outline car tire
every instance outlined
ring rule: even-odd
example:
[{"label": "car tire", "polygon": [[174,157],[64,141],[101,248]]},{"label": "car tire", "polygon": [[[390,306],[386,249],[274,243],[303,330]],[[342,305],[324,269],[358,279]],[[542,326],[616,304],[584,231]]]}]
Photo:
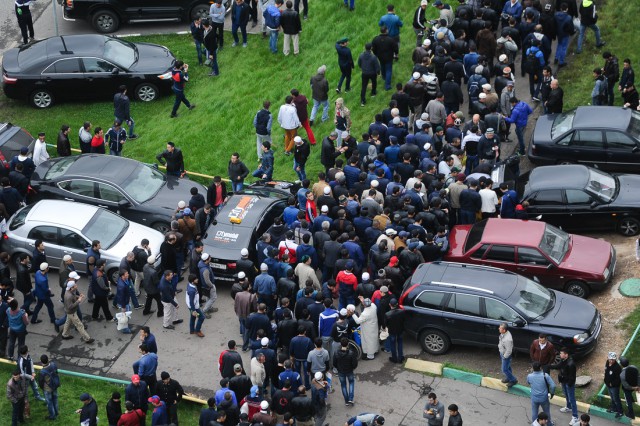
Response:
[{"label": "car tire", "polygon": [[206,3],[199,3],[194,6],[191,10],[191,20],[193,20],[197,18],[198,17],[205,18],[209,16],[210,4]]},{"label": "car tire", "polygon": [[430,354],[435,355],[440,355],[445,354],[449,350],[450,346],[450,340],[448,336],[443,332],[439,330],[433,329],[429,329],[422,332],[419,337],[420,343],[424,351]]},{"label": "car tire", "polygon": [[159,94],[157,86],[151,83],[142,83],[136,87],[135,92],[135,98],[143,102],[150,102],[156,100],[159,96]]},{"label": "car tire", "polygon": [[108,270],[107,275],[108,279],[110,280],[112,284],[117,285],[117,284],[119,277],[119,271],[117,268],[113,268]]},{"label": "car tire", "polygon": [[112,33],[118,30],[120,23],[120,19],[118,15],[114,12],[110,10],[106,9],[102,9],[95,12],[92,16],[91,21],[92,25],[97,32],[105,34],[106,33]]},{"label": "car tire", "polygon": [[170,231],[171,230],[170,225],[169,223],[163,222],[156,222],[151,225],[151,228],[164,234]]},{"label": "car tire", "polygon": [[633,217],[624,217],[619,220],[618,227],[618,232],[625,236],[634,236],[640,234],[640,221]]},{"label": "car tire", "polygon": [[564,291],[568,294],[585,299],[589,296],[589,287],[583,282],[577,280],[573,280],[568,282],[565,286]]},{"label": "car tire", "polygon": [[569,160],[559,160],[555,163],[558,165],[572,165],[577,164],[573,161]]},{"label": "car tire", "polygon": [[42,109],[49,108],[54,103],[54,99],[53,94],[49,91],[45,89],[38,89],[31,93],[30,98],[30,102],[35,108]]}]

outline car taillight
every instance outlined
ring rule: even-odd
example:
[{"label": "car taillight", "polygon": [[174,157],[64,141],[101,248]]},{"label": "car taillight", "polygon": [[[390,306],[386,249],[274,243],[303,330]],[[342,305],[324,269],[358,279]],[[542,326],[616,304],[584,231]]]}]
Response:
[{"label": "car taillight", "polygon": [[236,267],[236,263],[234,262],[232,263],[227,263],[227,267],[230,269],[235,269]]},{"label": "car taillight", "polygon": [[172,74],[171,71],[169,71],[165,73],[157,76],[159,79],[164,80],[170,79],[172,78]]},{"label": "car taillight", "polygon": [[399,303],[400,308],[404,309],[404,302],[408,294],[415,288],[420,284],[413,284],[402,294],[398,303]]},{"label": "car taillight", "polygon": [[6,84],[16,84],[18,80],[17,78],[13,78],[9,77],[5,74],[3,74],[3,82]]},{"label": "car taillight", "polygon": [[74,7],[73,2],[73,0],[66,0],[66,5],[68,8],[72,8]]}]

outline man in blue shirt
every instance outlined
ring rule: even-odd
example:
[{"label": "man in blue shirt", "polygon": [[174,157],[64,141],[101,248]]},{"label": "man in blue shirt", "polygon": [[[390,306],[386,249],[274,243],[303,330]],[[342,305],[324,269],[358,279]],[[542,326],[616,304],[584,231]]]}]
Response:
[{"label": "man in blue shirt", "polygon": [[[394,9],[394,5],[389,4],[387,7],[387,14],[382,16],[379,21],[379,27],[385,26],[387,27],[389,36],[399,45],[400,41],[400,29],[403,25],[402,21],[395,13]],[[395,59],[397,59],[397,55],[396,53]]]},{"label": "man in blue shirt", "polygon": [[157,354],[149,352],[146,345],[142,344],[139,348],[141,355],[140,359],[133,363],[133,372],[139,376],[149,387],[150,391],[154,391],[157,381],[156,373],[158,362],[158,358]]},{"label": "man in blue shirt", "polygon": [[274,311],[276,303],[276,283],[274,278],[268,272],[268,265],[264,263],[260,266],[261,274],[255,278],[253,287],[258,297],[258,303],[264,303],[269,309],[269,313]]}]

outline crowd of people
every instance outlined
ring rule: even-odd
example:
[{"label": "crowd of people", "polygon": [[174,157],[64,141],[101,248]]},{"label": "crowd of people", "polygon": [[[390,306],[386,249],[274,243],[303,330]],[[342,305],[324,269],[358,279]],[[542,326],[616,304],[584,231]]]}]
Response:
[{"label": "crowd of people", "polygon": [[[259,239],[255,261],[244,248],[231,292],[244,352],[251,351],[251,363],[246,369],[233,339],[219,357],[220,387],[201,414],[200,425],[325,425],[328,398],[338,380],[346,407],[355,405],[355,371],[360,360],[373,360],[380,351],[388,352],[390,363],[403,363],[404,311],[398,307],[403,285],[420,263],[440,260],[448,250],[448,232],[455,224],[471,224],[490,217],[526,218],[526,204],[519,204],[516,191],[487,177],[500,158],[501,144],[510,142],[512,123],[520,155],[525,153],[524,133],[534,108],[516,97],[515,76],[529,74],[529,95],[547,114],[563,111],[563,93],[556,75],[567,62],[566,49],[580,17],[577,54],[582,52],[587,28],[594,30],[597,48],[604,47],[593,2],[538,0],[460,0],[456,9],[439,0],[432,2],[440,17],[434,22],[426,21],[427,0],[422,0],[411,21],[416,36],[411,75],[401,77],[388,103],[358,139],[344,98],[338,98],[329,117],[329,85],[324,64],[310,80],[312,111],[308,114],[309,99],[294,87],[278,111],[277,121],[284,132],[284,155],[293,157],[293,168],[300,181],[300,189],[289,197],[287,209]],[[37,315],[45,305],[51,322],[66,340],[73,325],[87,344],[92,343],[80,307],[86,298],[93,303],[92,320],[114,320],[118,332],[131,333],[128,323],[134,309],[163,318],[163,329],[173,330],[183,321],[178,314],[178,283],[187,276],[185,296],[191,333],[203,338],[202,326],[216,309],[217,294],[211,260],[200,240],[227,198],[227,184],[217,175],[204,195],[193,191],[191,200],[178,202],[171,228],[159,250],[160,266],[145,239],[122,259],[116,283],[106,276],[98,240],[87,253],[88,285],[86,295],[78,290],[79,275],[66,255],[59,266],[63,318],[55,317],[44,243],[36,241],[33,256],[20,255],[13,284],[8,253],[0,253],[0,334],[0,355],[12,359],[17,342],[20,366],[6,387],[14,409],[13,425],[22,420],[28,384],[41,399],[26,344],[27,325],[42,322]],[[107,405],[108,424],[141,425],[151,407],[152,425],[177,424],[177,405],[184,393],[180,384],[165,371],[157,381],[158,348],[148,327],[142,327],[139,359],[125,394],[125,412],[121,417],[120,394],[115,393]],[[393,65],[399,58],[401,19],[391,4],[379,21],[380,32],[354,61],[346,36],[335,43],[341,75],[334,91],[351,91],[352,70],[358,65],[362,72],[361,106],[366,105],[368,86],[376,97],[378,75],[384,79],[384,91],[392,91]],[[578,418],[574,389],[575,367],[567,350],[560,350],[561,362],[553,365],[545,335],[532,344],[533,373],[526,379],[532,388],[532,419],[535,425],[552,424],[546,389],[556,388],[547,371],[558,368],[572,424],[588,425],[588,414]],[[106,131],[87,122],[78,131],[80,151],[121,155],[126,142],[137,137],[125,86],[114,97],[114,125]],[[265,101],[253,119],[259,163],[253,173],[234,152],[227,167],[232,192],[240,191],[249,175],[266,182],[274,178],[271,102]],[[594,70],[593,105],[613,105],[616,85],[626,107],[639,107],[631,60],[625,59],[621,77],[616,56],[604,51],[604,67]],[[44,132],[40,133],[31,158],[25,150],[13,159],[0,196],[9,218],[25,199],[28,180],[35,167],[48,159]],[[293,40],[294,55],[299,54],[300,2],[261,2],[265,24],[263,32],[275,54],[279,30],[285,33],[285,56]],[[211,77],[219,74],[215,51],[223,48],[224,7],[215,0],[208,20],[195,19],[191,27],[199,62],[212,64]],[[638,375],[610,354],[605,381],[612,397],[612,411],[622,414],[616,377],[627,371],[622,380],[624,394],[638,388]],[[322,107],[321,122],[332,119],[336,128],[319,143],[322,170],[312,184],[305,169],[316,140],[312,128]],[[241,31],[245,48],[247,24],[257,25],[257,1],[236,0],[232,8],[234,47],[240,43],[237,32]],[[51,420],[58,415],[56,389],[60,384],[55,365],[43,354],[42,365],[51,372],[41,384]],[[185,176],[183,153],[171,141],[157,159],[173,176]],[[176,99],[171,116],[175,118],[181,102],[193,110],[184,93],[189,66],[178,60],[172,74]],[[502,367],[508,387],[518,383],[509,368],[513,343],[505,324],[498,340]],[[431,393],[423,414],[429,425],[443,425],[446,409]],[[96,424],[97,404],[89,394],[81,395],[80,421]],[[383,425],[386,419],[377,413],[365,413],[348,420],[347,425]],[[57,142],[58,156],[71,155],[70,126],[62,125]],[[448,406],[449,425],[463,424],[456,403]],[[23,294],[22,306],[13,295],[14,288]],[[144,309],[138,300],[142,290],[147,294]],[[552,65],[551,57],[553,40],[558,43]],[[303,19],[308,18],[307,2],[303,0]],[[303,126],[307,139],[297,134]],[[633,418],[632,403],[626,416]]]}]

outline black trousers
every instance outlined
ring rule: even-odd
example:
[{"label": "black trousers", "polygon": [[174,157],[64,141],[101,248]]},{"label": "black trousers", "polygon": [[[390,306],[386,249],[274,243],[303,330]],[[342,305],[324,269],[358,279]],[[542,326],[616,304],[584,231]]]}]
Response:
[{"label": "black trousers", "polygon": [[34,38],[34,30],[32,16],[31,11],[27,8],[22,8],[22,13],[18,15],[18,7],[14,5],[18,22],[21,32],[22,37],[25,44],[28,42],[28,37]]},{"label": "black trousers", "polygon": [[371,94],[374,95],[377,93],[377,74],[362,74],[362,78],[361,99],[361,103],[366,103],[366,93],[368,84],[370,81],[372,85]]},{"label": "black trousers", "polygon": [[214,32],[214,36],[220,49],[221,47],[222,49],[224,42],[224,23],[212,23],[213,30]]},{"label": "black trousers", "polygon": [[[304,9],[303,16],[306,18],[308,15],[308,0],[302,0],[303,5]],[[299,13],[300,12],[299,8],[300,4],[300,0],[295,0],[294,5],[294,10]]]},{"label": "black trousers", "polygon": [[113,319],[113,316],[110,311],[108,305],[108,296],[100,296],[94,295],[94,302],[92,310],[92,318],[96,320],[99,316],[99,312],[101,308],[105,317],[109,321]]},{"label": "black trousers", "polygon": [[167,409],[169,424],[178,426],[178,423],[179,425],[177,412],[178,410],[177,404],[173,403],[175,404],[168,404],[166,405]]},{"label": "black trousers", "polygon": [[251,18],[254,23],[257,23],[258,21],[258,5],[257,0],[250,0],[249,4],[251,8]]},{"label": "black trousers", "polygon": [[149,313],[151,309],[152,305],[152,303],[155,299],[157,306],[157,316],[161,318],[164,314],[164,310],[163,306],[161,302],[161,298],[160,294],[150,295],[148,293],[146,299],[145,304],[143,310],[143,314],[145,315]]}]

